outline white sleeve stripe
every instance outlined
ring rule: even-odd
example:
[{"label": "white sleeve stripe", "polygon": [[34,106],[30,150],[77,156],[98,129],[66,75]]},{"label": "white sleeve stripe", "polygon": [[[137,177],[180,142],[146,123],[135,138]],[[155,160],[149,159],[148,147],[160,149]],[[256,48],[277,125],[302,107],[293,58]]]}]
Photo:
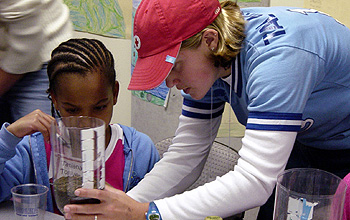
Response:
[{"label": "white sleeve stripe", "polygon": [[183,105],[182,109],[186,111],[191,112],[203,114],[207,114],[216,113],[220,111],[224,108],[224,105],[222,105],[218,108],[214,109],[200,109],[187,106]]},{"label": "white sleeve stripe", "polygon": [[302,121],[300,120],[280,120],[264,119],[252,118],[248,118],[248,124],[252,124],[271,125],[294,125],[301,126]]}]

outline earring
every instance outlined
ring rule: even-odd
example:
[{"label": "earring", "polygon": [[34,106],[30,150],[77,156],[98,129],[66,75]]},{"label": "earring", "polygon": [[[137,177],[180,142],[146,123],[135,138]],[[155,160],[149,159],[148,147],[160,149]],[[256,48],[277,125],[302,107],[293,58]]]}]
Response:
[{"label": "earring", "polygon": [[213,47],[211,47],[211,51],[214,51],[215,48]]}]

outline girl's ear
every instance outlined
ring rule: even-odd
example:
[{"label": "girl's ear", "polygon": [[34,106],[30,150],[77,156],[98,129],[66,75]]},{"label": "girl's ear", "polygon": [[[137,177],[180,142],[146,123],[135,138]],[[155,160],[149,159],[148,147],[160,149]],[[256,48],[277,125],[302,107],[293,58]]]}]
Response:
[{"label": "girl's ear", "polygon": [[117,100],[119,92],[119,82],[117,81],[115,81],[115,84],[113,90],[113,104],[115,105],[117,102]]},{"label": "girl's ear", "polygon": [[210,51],[214,51],[217,50],[218,44],[218,32],[216,30],[212,29],[205,30],[202,36],[202,42]]},{"label": "girl's ear", "polygon": [[50,93],[51,99],[53,104],[55,108],[56,110],[57,108],[57,99],[56,95],[51,92]]},{"label": "girl's ear", "polygon": [[55,111],[51,113],[54,115],[52,116],[56,115],[57,117],[61,117],[60,110],[59,112],[57,101],[57,96],[51,92],[50,91],[50,95],[53,108],[54,106]]}]

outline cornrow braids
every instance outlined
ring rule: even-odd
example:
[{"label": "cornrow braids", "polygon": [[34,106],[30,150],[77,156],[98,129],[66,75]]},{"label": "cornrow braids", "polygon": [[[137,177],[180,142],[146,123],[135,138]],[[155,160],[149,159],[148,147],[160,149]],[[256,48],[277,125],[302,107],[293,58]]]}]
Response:
[{"label": "cornrow braids", "polygon": [[[49,82],[49,88],[46,92],[55,94],[57,90],[58,82],[57,78],[62,75],[67,74],[79,74],[83,76],[92,72],[102,74],[106,77],[108,82],[113,88],[115,83],[116,74],[114,66],[114,59],[111,53],[104,45],[101,41],[95,39],[79,38],[74,38],[62,43],[51,52],[51,59],[48,64],[47,71]],[[52,115],[55,115],[53,104],[52,105]],[[51,99],[50,94],[49,97]]]}]

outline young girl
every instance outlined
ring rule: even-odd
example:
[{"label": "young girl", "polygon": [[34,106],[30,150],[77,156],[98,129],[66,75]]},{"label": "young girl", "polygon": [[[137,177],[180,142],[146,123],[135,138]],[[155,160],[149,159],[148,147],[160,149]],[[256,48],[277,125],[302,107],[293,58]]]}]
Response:
[{"label": "young girl", "polygon": [[[149,137],[142,133],[138,132],[133,128],[117,124],[110,124],[113,108],[117,101],[119,85],[115,78],[114,60],[111,53],[100,41],[92,39],[71,39],[59,45],[52,53],[51,60],[48,65],[48,74],[50,85],[48,91],[52,99],[53,109],[61,117],[74,116],[87,116],[102,119],[106,125],[106,152],[106,182],[112,186],[125,192],[134,187],[152,168],[159,159],[159,155],[154,145]],[[0,131],[0,201],[10,199],[11,195],[10,189],[16,185],[35,182],[49,186],[47,154],[45,150],[45,142],[47,147],[49,142],[50,123],[55,119],[39,110],[36,110],[11,124],[5,122]],[[48,193],[48,210],[53,211],[53,204],[51,193]]]}]

